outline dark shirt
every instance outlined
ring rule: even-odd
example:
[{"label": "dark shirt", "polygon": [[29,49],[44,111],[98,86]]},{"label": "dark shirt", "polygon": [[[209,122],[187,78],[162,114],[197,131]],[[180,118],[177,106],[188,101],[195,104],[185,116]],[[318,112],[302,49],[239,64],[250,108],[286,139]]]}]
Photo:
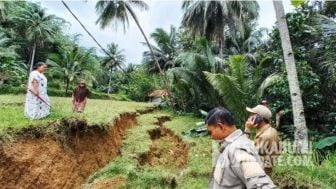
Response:
[{"label": "dark shirt", "polygon": [[85,87],[78,87],[74,89],[73,94],[75,101],[77,101],[81,102],[85,100],[90,94],[90,91]]}]

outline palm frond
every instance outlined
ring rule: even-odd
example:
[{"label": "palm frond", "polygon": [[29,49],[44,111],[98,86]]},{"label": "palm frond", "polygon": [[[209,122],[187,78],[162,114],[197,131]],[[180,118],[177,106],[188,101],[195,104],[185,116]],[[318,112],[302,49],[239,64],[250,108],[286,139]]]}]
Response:
[{"label": "palm frond", "polygon": [[273,74],[272,74],[266,77],[259,87],[257,91],[256,96],[257,99],[261,99],[263,96],[265,90],[273,84],[274,84],[275,80],[276,82],[277,80],[282,78],[279,74],[275,73]]},{"label": "palm frond", "polygon": [[315,25],[315,27],[317,27],[321,29],[324,35],[324,36],[328,36],[335,35],[336,33],[336,24],[335,20],[332,19],[326,16],[318,14],[317,14],[312,17],[313,22]]},{"label": "palm frond", "polygon": [[219,92],[220,95],[222,95],[226,105],[228,109],[242,117],[246,114],[245,111],[246,104],[244,101],[246,98],[246,94],[241,87],[237,79],[234,77],[228,75],[222,74],[215,74],[208,72],[203,72],[206,76],[207,79],[214,88],[215,90]]}]

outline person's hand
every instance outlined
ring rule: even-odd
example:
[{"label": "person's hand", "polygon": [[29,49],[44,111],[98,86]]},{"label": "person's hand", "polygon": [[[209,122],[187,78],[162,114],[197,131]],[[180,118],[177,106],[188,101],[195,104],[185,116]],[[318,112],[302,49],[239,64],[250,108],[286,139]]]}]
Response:
[{"label": "person's hand", "polygon": [[251,116],[245,123],[245,130],[246,128],[249,129],[253,129],[254,128],[254,124],[256,117],[255,116]]},{"label": "person's hand", "polygon": [[34,91],[34,95],[37,96],[39,96],[39,91]]}]

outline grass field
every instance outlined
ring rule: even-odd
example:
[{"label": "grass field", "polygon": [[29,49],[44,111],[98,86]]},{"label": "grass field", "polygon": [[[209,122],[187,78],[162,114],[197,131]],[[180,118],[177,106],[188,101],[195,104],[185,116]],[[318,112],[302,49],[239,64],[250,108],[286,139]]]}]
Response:
[{"label": "grass field", "polygon": [[0,95],[0,134],[4,132],[8,128],[14,128],[18,129],[24,127],[36,125],[41,125],[46,124],[51,121],[63,118],[75,117],[79,117],[83,118],[87,120],[89,124],[93,124],[106,123],[111,121],[121,113],[126,112],[134,112],[139,109],[143,109],[147,107],[153,106],[153,104],[147,103],[142,103],[121,101],[103,100],[89,99],[86,108],[85,112],[82,114],[72,112],[71,98],[59,97],[51,97],[51,105],[52,103],[51,113],[49,117],[39,120],[31,120],[24,117],[24,106],[25,96],[21,95]]}]

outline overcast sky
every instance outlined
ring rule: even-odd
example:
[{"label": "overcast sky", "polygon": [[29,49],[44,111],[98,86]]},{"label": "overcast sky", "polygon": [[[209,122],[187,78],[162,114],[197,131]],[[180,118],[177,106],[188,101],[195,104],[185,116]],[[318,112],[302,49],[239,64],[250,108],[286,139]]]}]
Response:
[{"label": "overcast sky", "polygon": [[[128,63],[140,63],[141,61],[143,51],[147,50],[147,48],[141,44],[144,40],[135,23],[130,18],[130,24],[125,34],[122,27],[118,27],[118,31],[111,27],[111,28],[102,29],[97,25],[95,23],[98,17],[95,11],[96,0],[73,0],[71,1],[65,1],[68,5],[81,21],[102,45],[104,48],[109,43],[114,42],[118,44],[120,48],[124,50],[126,57]],[[147,36],[157,28],[159,27],[163,28],[167,31],[169,31],[171,25],[178,27],[180,24],[183,13],[181,9],[182,0],[144,0],[150,7],[149,11],[143,12],[136,11],[139,20]],[[78,23],[67,10],[60,1],[40,1],[34,0],[34,2],[41,2],[42,7],[46,8],[48,13],[56,15],[68,21],[71,25],[70,27],[63,30],[70,34],[82,34],[79,44],[85,47],[97,47],[97,51],[101,51],[94,42],[85,32]],[[259,19],[258,21],[259,27],[264,27],[271,28],[275,23],[275,15],[273,5],[271,0],[257,0],[260,6]],[[294,8],[290,5],[290,0],[284,0],[284,6],[287,13]]]}]

